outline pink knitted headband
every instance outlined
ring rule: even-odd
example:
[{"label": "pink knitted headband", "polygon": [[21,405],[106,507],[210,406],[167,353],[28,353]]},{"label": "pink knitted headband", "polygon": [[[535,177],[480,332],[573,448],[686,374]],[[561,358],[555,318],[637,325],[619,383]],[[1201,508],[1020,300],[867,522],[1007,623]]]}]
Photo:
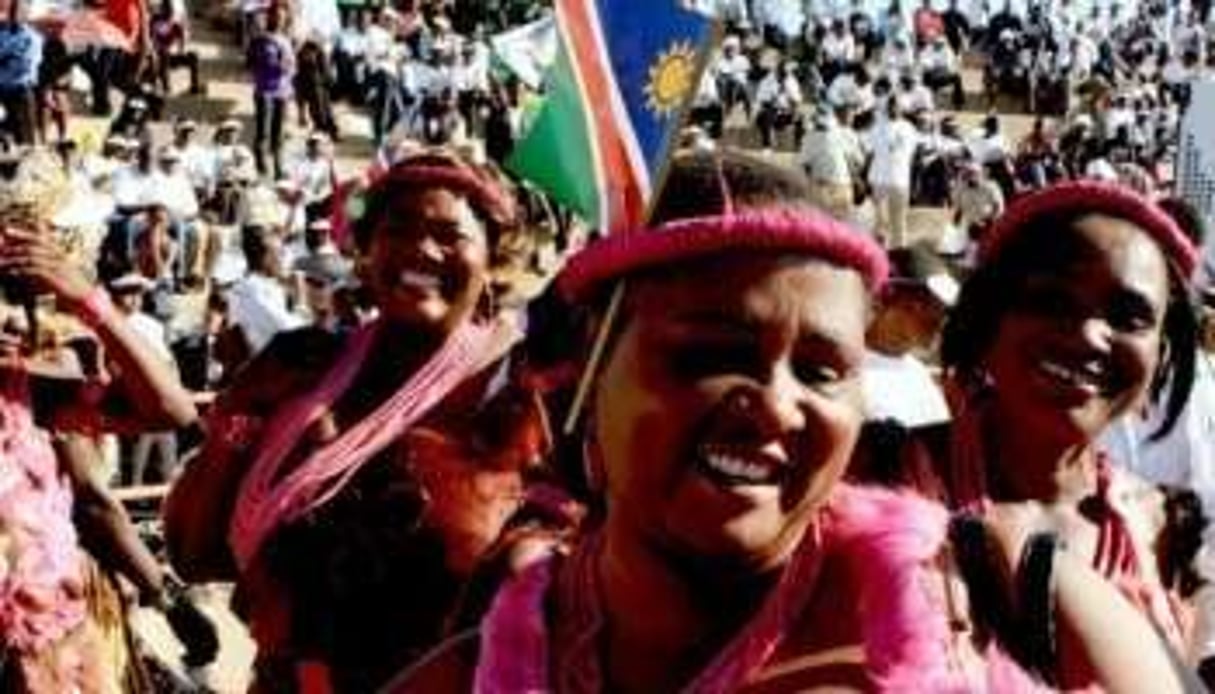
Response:
[{"label": "pink knitted headband", "polygon": [[764,210],[746,210],[734,213],[677,220],[649,229],[611,236],[588,247],[570,259],[559,280],[562,292],[572,301],[584,300],[604,281],[619,278],[641,270],[682,263],[696,258],[731,250],[790,252],[818,257],[831,263],[856,270],[872,292],[879,289],[888,276],[888,261],[882,248],[865,234],[822,213],[803,209],[772,208]]},{"label": "pink knitted headband", "polygon": [[1168,259],[1176,264],[1187,279],[1192,275],[1198,263],[1198,250],[1173,219],[1147,198],[1121,185],[1090,180],[1061,183],[1019,199],[1010,206],[984,238],[979,249],[980,262],[990,262],[1008,242],[1023,230],[1044,217],[1069,213],[1084,214],[1102,214],[1126,220],[1141,228],[1158,243]]},{"label": "pink knitted headband", "polygon": [[395,166],[382,178],[375,182],[375,188],[381,190],[388,186],[399,184],[413,184],[421,186],[447,189],[467,197],[472,205],[492,220],[500,224],[509,223],[515,219],[516,210],[513,198],[487,174],[483,174],[454,160],[449,166],[438,163],[411,164],[407,160]]}]

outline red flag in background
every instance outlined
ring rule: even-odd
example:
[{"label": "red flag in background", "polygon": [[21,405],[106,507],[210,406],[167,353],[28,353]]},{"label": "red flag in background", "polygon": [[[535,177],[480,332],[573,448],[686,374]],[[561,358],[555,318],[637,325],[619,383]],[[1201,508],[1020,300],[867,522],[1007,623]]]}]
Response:
[{"label": "red flag in background", "polygon": [[[131,52],[139,49],[148,15],[145,0],[103,0],[92,2],[73,2],[26,0],[19,0],[25,17],[40,30],[49,35],[61,38],[70,48],[82,48],[88,46],[105,46]],[[0,0],[0,14],[7,17],[13,0]]]},{"label": "red flag in background", "polygon": [[126,36],[132,47],[137,46],[142,35],[147,18],[146,0],[106,0],[104,10],[104,17]]}]

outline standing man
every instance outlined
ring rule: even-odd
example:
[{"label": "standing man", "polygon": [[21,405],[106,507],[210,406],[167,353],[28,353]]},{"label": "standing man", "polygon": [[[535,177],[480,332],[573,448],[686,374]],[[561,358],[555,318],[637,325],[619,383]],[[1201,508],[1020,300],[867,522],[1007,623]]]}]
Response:
[{"label": "standing man", "polygon": [[37,114],[35,92],[43,54],[44,38],[26,22],[22,20],[21,0],[11,0],[8,15],[0,26],[0,103],[7,114],[8,128],[16,142],[22,144],[33,144]]},{"label": "standing man", "polygon": [[920,139],[919,133],[901,114],[896,101],[892,99],[887,103],[887,117],[879,121],[870,134],[871,163],[869,173],[869,182],[873,190],[876,219],[876,228],[889,249],[901,248],[907,244],[906,229],[914,155]]},{"label": "standing man", "polygon": [[254,37],[249,46],[248,61],[254,86],[255,113],[256,125],[254,151],[258,173],[266,176],[266,147],[268,139],[272,160],[274,178],[281,178],[283,174],[282,160],[283,128],[286,109],[291,99],[296,68],[294,48],[282,27],[282,8],[275,2],[267,11],[265,31]]},{"label": "standing man", "polygon": [[854,176],[863,166],[863,157],[857,136],[846,123],[841,124],[824,105],[812,117],[811,127],[803,140],[800,157],[802,167],[814,185],[815,202],[819,207],[837,218],[848,221],[852,219],[854,196]]}]

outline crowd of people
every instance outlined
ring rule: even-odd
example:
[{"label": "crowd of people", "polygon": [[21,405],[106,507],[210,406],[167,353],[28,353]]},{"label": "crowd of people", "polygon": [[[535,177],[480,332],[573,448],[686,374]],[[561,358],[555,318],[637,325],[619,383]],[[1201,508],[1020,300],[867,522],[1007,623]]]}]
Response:
[{"label": "crowd of people", "polygon": [[[1076,6],[1075,0],[1002,7],[723,0],[690,4],[722,18],[724,35],[689,103],[688,122],[645,230],[603,238],[503,166],[543,91],[494,58],[491,37],[547,16],[537,3],[245,1],[206,9],[168,0],[150,7],[143,51],[75,47],[31,20],[14,0],[0,26],[0,309],[0,689],[31,692],[203,690],[222,639],[189,586],[224,583],[257,648],[248,683],[253,692],[790,691],[819,687],[889,691],[1196,691],[1215,682],[1215,570],[1206,515],[1215,501],[1215,277],[1203,215],[1179,196],[1172,166],[1193,83],[1215,78],[1215,15],[1201,3]],[[225,49],[242,56],[253,118],[203,121],[181,108],[174,71],[184,68],[192,96],[209,89],[191,26],[205,10],[230,30]],[[182,669],[149,656],[124,616],[133,603],[163,611],[183,647]],[[337,160],[364,120],[376,154],[355,177]],[[100,142],[74,137],[72,103],[110,118]],[[944,222],[929,235],[911,225],[911,208],[935,208]],[[1008,134],[1010,109],[1030,114],[1033,125],[1020,139]],[[157,517],[150,534],[133,524],[130,509]],[[121,487],[137,489],[135,508],[117,501]]]}]

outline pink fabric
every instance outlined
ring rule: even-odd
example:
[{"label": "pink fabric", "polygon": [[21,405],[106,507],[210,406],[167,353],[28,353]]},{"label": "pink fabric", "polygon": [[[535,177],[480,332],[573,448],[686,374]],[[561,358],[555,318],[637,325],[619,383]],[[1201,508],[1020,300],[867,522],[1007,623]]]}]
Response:
[{"label": "pink fabric", "polygon": [[378,322],[357,331],[343,353],[316,389],[288,404],[266,425],[266,434],[238,495],[229,531],[229,541],[239,568],[246,571],[265,541],[276,529],[329,502],[367,462],[425,416],[461,383],[498,359],[517,338],[517,330],[503,320],[484,325],[469,322],[456,329],[428,362],[409,378],[396,393],[374,411],[335,440],[314,451],[295,468],[288,470],[290,455],[309,426],[330,409],[340,396],[347,391],[375,342],[379,326]]},{"label": "pink fabric", "polygon": [[[862,631],[869,671],[879,690],[887,692],[954,692],[982,690],[950,666],[949,626],[944,611],[931,603],[921,584],[923,567],[938,557],[947,533],[947,511],[930,501],[889,490],[840,485],[835,492],[818,532],[809,532],[779,582],[750,623],[683,691],[695,694],[736,691],[765,666],[814,594],[823,556],[840,552],[863,583],[860,588]],[[590,681],[569,672],[569,661],[554,667],[549,654],[550,636],[544,610],[553,579],[551,559],[532,566],[503,586],[482,623],[480,658],[473,679],[476,694],[505,694],[509,692],[568,691],[550,681],[550,668],[561,671],[562,683],[578,682],[577,691],[599,691],[602,687],[596,675]],[[1006,671],[987,673],[987,682],[1000,684],[999,692],[1035,691],[1029,679],[1009,662]],[[582,580],[580,599],[597,600],[594,582]],[[561,567],[563,571],[580,571],[577,554]],[[580,550],[600,546],[593,537]],[[602,625],[602,618],[593,615],[589,624]],[[596,662],[585,670],[597,675]]]},{"label": "pink fabric", "polygon": [[561,291],[574,302],[585,299],[603,282],[649,268],[677,264],[691,259],[733,250],[780,251],[807,254],[858,271],[870,289],[877,290],[885,281],[889,272],[888,260],[882,248],[867,235],[825,214],[811,210],[777,208],[679,220],[633,233],[613,235],[592,244],[571,258],[559,279]]},{"label": "pink fabric", "polygon": [[1102,213],[1128,220],[1140,227],[1160,244],[1168,258],[1176,263],[1186,278],[1191,277],[1199,261],[1199,251],[1172,219],[1149,199],[1120,184],[1087,180],[1080,180],[1055,184],[1043,190],[1025,196],[1012,203],[984,237],[979,250],[980,263],[989,262],[1010,239],[1035,220],[1048,215],[1069,213]]},{"label": "pink fabric", "polygon": [[85,613],[83,566],[72,518],[73,496],[70,484],[60,473],[56,457],[46,433],[36,427],[30,411],[27,375],[21,370],[0,371],[0,537],[5,541],[0,556],[0,635],[7,646],[29,655],[48,648],[82,623]]}]

